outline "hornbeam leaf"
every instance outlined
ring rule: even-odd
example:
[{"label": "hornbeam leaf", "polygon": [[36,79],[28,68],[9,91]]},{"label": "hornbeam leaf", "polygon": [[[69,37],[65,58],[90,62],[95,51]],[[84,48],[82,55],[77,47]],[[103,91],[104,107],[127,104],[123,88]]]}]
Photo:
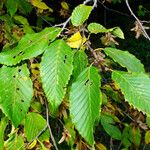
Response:
[{"label": "hornbeam leaf", "polygon": [[93,129],[94,123],[99,114],[100,110],[101,99],[100,84],[100,77],[96,68],[92,67],[87,67],[89,68],[84,69],[73,84],[71,88],[70,99],[70,111],[73,123],[74,123],[76,128],[83,138],[91,145],[95,144],[94,143]]},{"label": "hornbeam leaf", "polygon": [[120,64],[122,67],[126,67],[128,71],[133,72],[143,72],[143,73],[145,72],[143,64],[133,55],[131,54],[127,51],[123,51],[115,48],[108,47],[104,49],[104,52],[116,62]]},{"label": "hornbeam leaf", "polygon": [[74,26],[79,26],[83,24],[88,18],[92,10],[92,7],[91,6],[87,6],[83,4],[81,4],[75,8],[72,13],[71,17],[71,21]]},{"label": "hornbeam leaf", "polygon": [[120,88],[123,94],[124,94],[125,100],[129,102],[129,104],[133,105],[136,108],[140,111],[141,111],[149,115],[150,115],[150,79],[146,74],[142,73],[134,73],[130,74],[125,72],[117,71],[113,71],[112,76],[112,78],[117,84]]},{"label": "hornbeam leaf", "polygon": [[49,42],[55,40],[55,39],[61,30],[58,28],[49,27],[51,28],[46,28],[42,31],[38,33],[28,34],[27,34],[21,39],[16,47],[11,50],[9,49],[4,51],[0,53],[0,64],[4,64],[10,66],[15,65],[23,60],[29,59],[37,56],[43,53],[47,47]]},{"label": "hornbeam leaf", "polygon": [[74,57],[73,66],[73,74],[72,74],[74,81],[82,71],[86,68],[87,68],[88,62],[87,56],[85,52],[83,50],[79,50],[75,53]]},{"label": "hornbeam leaf", "polygon": [[7,117],[3,117],[2,119],[1,117],[0,126],[0,150],[3,150],[4,148],[4,144],[5,130],[8,123],[8,118]]},{"label": "hornbeam leaf", "polygon": [[10,150],[25,150],[25,146],[24,142],[23,137],[19,135],[19,136],[16,134],[12,134],[5,144],[5,149]]},{"label": "hornbeam leaf", "polygon": [[[46,125],[46,121],[40,114],[31,112],[32,113],[28,113],[25,119],[24,131],[25,135],[26,136],[28,141],[31,142],[39,133],[39,132],[43,130]],[[37,138],[42,142],[48,140],[49,140],[50,134],[49,136],[49,131],[45,129],[45,131],[43,131],[43,133]]]},{"label": "hornbeam leaf", "polygon": [[15,127],[17,127],[21,122],[23,120],[30,105],[30,100],[31,102],[33,92],[31,79],[29,77],[29,72],[26,65],[21,65],[23,66],[12,67],[8,67],[4,66],[1,68],[0,69],[0,107],[2,110],[8,117],[12,122]]},{"label": "hornbeam leaf", "polygon": [[52,112],[55,113],[63,100],[66,91],[66,87],[71,75],[73,68],[73,64],[72,66],[73,60],[73,56],[74,54],[71,48],[62,40],[57,40],[51,44],[47,49],[44,54],[42,58],[42,63],[41,61],[40,68],[41,78],[43,86],[44,91],[51,106]]}]

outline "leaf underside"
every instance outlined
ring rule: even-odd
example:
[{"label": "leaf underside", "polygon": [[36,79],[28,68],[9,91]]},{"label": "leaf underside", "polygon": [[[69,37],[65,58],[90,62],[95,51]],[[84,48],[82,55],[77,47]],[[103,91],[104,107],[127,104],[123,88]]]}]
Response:
[{"label": "leaf underside", "polygon": [[122,67],[126,67],[129,72],[145,72],[143,64],[133,55],[126,51],[123,51],[115,48],[107,47],[109,48],[105,48],[104,51],[104,52],[116,62],[120,64]]},{"label": "leaf underside", "polygon": [[117,71],[113,71],[112,78],[117,84],[119,86],[125,97],[125,100],[129,102],[129,104],[133,105],[136,108],[140,111],[144,112],[145,113],[148,115],[150,115],[150,79],[146,74],[142,73],[134,73],[130,74],[125,72]]}]

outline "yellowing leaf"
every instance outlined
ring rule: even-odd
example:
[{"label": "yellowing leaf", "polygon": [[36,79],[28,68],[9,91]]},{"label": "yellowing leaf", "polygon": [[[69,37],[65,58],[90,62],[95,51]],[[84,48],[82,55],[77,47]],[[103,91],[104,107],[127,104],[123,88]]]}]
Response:
[{"label": "yellowing leaf", "polygon": [[82,46],[82,43],[83,45],[86,41],[86,38],[85,37],[83,38],[80,33],[79,31],[77,32],[70,37],[67,41],[67,44],[72,48],[80,48],[78,47]]},{"label": "yellowing leaf", "polygon": [[61,5],[63,9],[68,10],[69,10],[69,7],[67,3],[63,1],[62,3],[61,1]]},{"label": "yellowing leaf", "polygon": [[146,132],[145,137],[145,142],[146,144],[150,144],[150,130]]},{"label": "yellowing leaf", "polygon": [[99,150],[107,150],[107,149],[103,144],[99,143],[97,145],[96,143],[96,148]]},{"label": "yellowing leaf", "polygon": [[37,142],[37,140],[34,140],[28,147],[28,149],[32,149],[36,146]]},{"label": "yellowing leaf", "polygon": [[47,9],[51,12],[53,12],[53,9],[52,9],[45,4],[45,3],[40,0],[31,0],[31,4],[41,10],[40,12],[42,12],[42,11]]}]

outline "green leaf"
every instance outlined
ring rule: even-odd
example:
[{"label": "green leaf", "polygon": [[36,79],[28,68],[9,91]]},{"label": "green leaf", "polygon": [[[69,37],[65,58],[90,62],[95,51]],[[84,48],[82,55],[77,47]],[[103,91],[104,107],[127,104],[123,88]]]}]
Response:
[{"label": "green leaf", "polygon": [[83,24],[88,18],[92,10],[92,7],[91,6],[87,6],[83,4],[81,4],[75,8],[72,13],[71,17],[71,21],[74,26],[79,26]]},{"label": "green leaf", "polygon": [[134,136],[130,135],[130,132],[132,132],[132,128],[128,125],[126,127],[125,125],[125,129],[124,127],[122,134],[122,138],[121,141],[125,148],[126,146],[126,148],[130,147],[130,146],[132,143],[131,144],[133,137]]},{"label": "green leaf", "polygon": [[94,143],[93,128],[95,121],[99,114],[100,110],[101,101],[102,101],[100,89],[100,77],[96,68],[92,67],[87,67],[89,68],[84,69],[82,73],[81,73],[73,84],[71,88],[70,99],[70,111],[73,123],[74,123],[76,128],[83,138],[91,145],[95,144]]},{"label": "green leaf", "polygon": [[113,71],[112,76],[112,78],[117,84],[120,88],[125,97],[125,100],[129,102],[129,104],[133,105],[136,108],[140,111],[141,111],[150,115],[150,79],[146,74],[142,73],[134,73],[130,74],[125,72],[117,71]]},{"label": "green leaf", "polygon": [[[42,131],[46,125],[46,121],[42,116],[37,113],[35,113],[31,112],[33,113],[28,113],[25,119],[25,123],[24,128],[25,136],[26,136],[28,141],[31,142],[40,132],[41,131]],[[43,133],[38,137],[41,142],[42,142],[49,139],[50,135],[48,129],[46,130],[45,128],[45,132],[44,130]]]},{"label": "green leaf", "polygon": [[107,29],[103,26],[101,24],[95,23],[90,23],[88,26],[88,30],[92,33],[96,34],[99,33],[103,33],[108,32],[108,29]]},{"label": "green leaf", "polygon": [[15,13],[16,13],[18,5],[18,0],[6,0],[6,4],[7,10],[12,17]]},{"label": "green leaf", "polygon": [[7,127],[8,119],[5,117],[1,119],[0,124],[0,150],[4,150],[4,138],[5,134],[4,136],[6,125]]},{"label": "green leaf", "polygon": [[[133,132],[129,134],[132,134],[132,138],[133,136],[132,141],[136,147],[139,147],[141,142],[141,136],[140,129],[138,128],[133,127],[132,131]],[[130,137],[131,137],[131,136],[130,135]]]},{"label": "green leaf", "polygon": [[21,39],[16,47],[11,50],[9,49],[4,51],[0,53],[0,64],[11,65],[9,66],[15,65],[23,60],[29,59],[37,56],[43,53],[47,47],[49,42],[55,40],[55,39],[58,35],[60,31],[60,28],[56,28],[50,27],[51,28],[46,28],[40,32],[39,33],[27,34]]},{"label": "green leaf", "polygon": [[73,69],[73,75],[72,75],[74,79],[75,80],[82,71],[87,67],[88,63],[88,61],[87,56],[85,52],[81,50],[80,50],[76,52],[74,56]]},{"label": "green leaf", "polygon": [[30,2],[25,0],[19,0],[18,3],[18,5],[19,11],[23,13],[24,14],[28,15],[28,12],[29,14],[32,10],[32,6]]},{"label": "green leaf", "polygon": [[27,111],[28,111],[32,97],[33,92],[31,79],[29,77],[29,73],[28,69],[26,65],[21,65],[23,66],[12,67],[8,67],[4,66],[1,68],[0,69],[0,107],[2,110],[8,117],[12,122],[15,127],[17,127],[21,122],[25,116]]},{"label": "green leaf", "polygon": [[5,145],[6,149],[9,150],[25,150],[25,145],[24,144],[23,137],[16,135],[18,134],[12,134],[14,135],[10,135],[12,136],[10,137]]},{"label": "green leaf", "polygon": [[66,92],[66,87],[72,73],[73,67],[72,62],[73,64],[73,56],[74,54],[71,48],[62,40],[58,40],[54,42],[48,47],[43,56],[42,59],[40,66],[40,70],[41,78],[43,86],[44,91],[49,102],[51,106],[51,110],[54,114],[56,112],[64,97]]},{"label": "green leaf", "polygon": [[116,62],[118,62],[122,67],[126,67],[129,72],[145,72],[143,64],[133,55],[131,54],[127,51],[123,51],[115,48],[108,47],[104,49],[104,52]]},{"label": "green leaf", "polygon": [[121,27],[115,27],[111,29],[108,29],[113,31],[111,31],[114,36],[115,34],[115,36],[120,38],[123,39],[124,39],[124,34],[120,28]]},{"label": "green leaf", "polygon": [[121,130],[120,132],[119,127],[118,129],[116,125],[115,127],[115,123],[112,117],[108,115],[104,114],[102,114],[101,117],[101,123],[104,129],[107,133],[108,134],[113,138],[119,140],[121,139]]}]

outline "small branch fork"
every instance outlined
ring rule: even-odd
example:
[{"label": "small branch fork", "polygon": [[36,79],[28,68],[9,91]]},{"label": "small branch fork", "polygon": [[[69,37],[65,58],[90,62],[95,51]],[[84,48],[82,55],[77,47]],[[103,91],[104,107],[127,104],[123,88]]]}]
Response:
[{"label": "small branch fork", "polygon": [[136,16],[133,12],[129,4],[128,0],[125,0],[127,6],[131,14],[136,20],[140,26],[142,31],[143,31],[143,33],[146,39],[147,38],[150,42],[150,38],[143,26],[142,23]]},{"label": "small branch fork", "polygon": [[[60,24],[56,25],[55,26],[55,27],[62,26],[61,31],[62,32],[64,30],[71,19],[71,17],[69,17],[66,21]],[[97,0],[94,0],[94,2],[92,6],[92,11],[96,6],[97,8]],[[86,0],[82,3],[85,5],[90,2],[92,1],[90,0]]]},{"label": "small branch fork", "polygon": [[58,150],[58,148],[56,142],[52,133],[52,132],[49,122],[49,114],[48,105],[47,101],[45,101],[46,111],[46,121],[47,123],[44,128],[40,131],[36,137],[34,137],[34,139],[29,143],[28,143],[26,147],[28,147],[33,141],[38,139],[41,134],[46,131],[47,127],[49,130],[50,136],[53,144],[56,150]]}]

